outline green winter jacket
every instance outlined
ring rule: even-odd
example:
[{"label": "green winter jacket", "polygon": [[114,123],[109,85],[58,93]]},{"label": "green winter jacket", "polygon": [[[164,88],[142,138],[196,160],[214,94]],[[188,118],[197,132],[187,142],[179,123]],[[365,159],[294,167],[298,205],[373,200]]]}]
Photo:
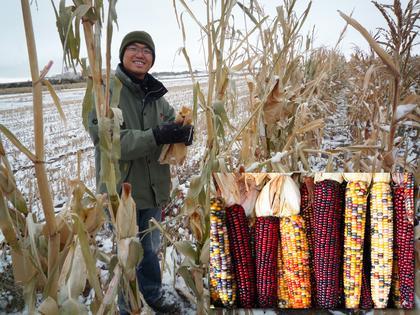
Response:
[{"label": "green winter jacket", "polygon": [[[121,130],[121,158],[119,162],[120,166],[121,177],[116,190],[120,192],[122,182],[129,182],[132,186],[132,195],[138,209],[161,207],[169,202],[171,181],[169,165],[161,165],[158,161],[162,146],[156,144],[152,129],[160,124],[175,120],[174,110],[162,96],[168,92],[161,82],[147,74],[147,93],[128,76],[118,65],[115,75],[122,83],[118,107],[121,109],[124,121]],[[97,184],[99,188],[100,160],[98,129],[98,125],[95,110],[89,114],[89,132],[95,146],[95,159]],[[104,192],[103,184],[99,191]]]}]

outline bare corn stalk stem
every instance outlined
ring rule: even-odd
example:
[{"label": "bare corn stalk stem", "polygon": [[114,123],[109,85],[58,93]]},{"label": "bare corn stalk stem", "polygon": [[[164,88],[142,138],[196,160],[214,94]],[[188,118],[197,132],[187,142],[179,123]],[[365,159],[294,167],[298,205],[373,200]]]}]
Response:
[{"label": "bare corn stalk stem", "polygon": [[35,145],[35,153],[37,160],[35,164],[35,170],[40,197],[47,224],[48,235],[49,239],[48,254],[48,273],[49,277],[54,277],[48,290],[47,295],[57,300],[58,278],[58,269],[54,274],[53,271],[57,268],[59,249],[60,236],[57,232],[57,228],[54,211],[52,198],[44,164],[44,145],[43,122],[42,95],[42,85],[39,79],[39,72],[37,54],[29,2],[28,0],[21,0],[26,39],[30,65],[31,76],[33,84],[34,127]]}]

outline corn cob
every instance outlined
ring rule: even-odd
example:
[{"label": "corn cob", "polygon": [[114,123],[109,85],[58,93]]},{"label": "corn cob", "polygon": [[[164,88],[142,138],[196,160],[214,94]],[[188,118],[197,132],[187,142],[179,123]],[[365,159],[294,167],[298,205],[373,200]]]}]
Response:
[{"label": "corn cob", "polygon": [[276,280],[277,272],[277,253],[279,230],[278,232],[279,225],[279,221],[277,217],[268,216],[270,217],[257,217],[255,225],[255,241],[256,263],[256,279],[257,295],[259,306],[265,308],[275,306],[277,301],[277,278]]},{"label": "corn cob", "polygon": [[372,266],[371,271],[371,284],[372,298],[375,308],[386,308],[388,301],[392,279],[393,245],[393,207],[392,202],[391,189],[389,184],[390,178],[389,174],[383,173],[373,175],[373,183],[371,191],[371,208],[371,262]]},{"label": "corn cob", "polygon": [[278,306],[280,308],[288,308],[289,306],[289,294],[285,277],[283,262],[282,247],[281,239],[279,239],[278,248],[278,262],[277,266],[278,270],[278,274],[277,278],[278,282],[277,286]]},{"label": "corn cob", "polygon": [[314,223],[312,228],[314,233],[314,263],[316,287],[316,304],[321,308],[336,308],[339,304],[341,296],[340,285],[340,280],[341,276],[339,267],[342,261],[342,237],[340,233],[342,216],[343,211],[341,203],[341,191],[340,182],[343,178],[335,174],[328,176],[327,174],[317,175],[315,179],[314,200],[313,208],[314,218]]},{"label": "corn cob", "polygon": [[371,309],[373,306],[370,283],[370,275],[371,265],[370,254],[371,250],[370,235],[370,200],[368,195],[368,205],[366,215],[365,235],[364,239],[363,264],[363,268],[362,283],[361,292],[360,307],[363,309]]},{"label": "corn cob", "polygon": [[228,235],[226,225],[226,215],[223,206],[223,202],[219,199],[212,199],[210,206],[210,267],[210,280],[211,296],[214,302],[217,303],[219,299],[223,306],[229,307],[234,305],[236,298],[236,290],[235,279],[232,268]]},{"label": "corn cob", "polygon": [[284,274],[289,294],[289,298],[288,300],[290,308],[308,308],[311,304],[311,290],[310,277],[309,254],[308,245],[305,232],[305,226],[303,218],[299,215],[293,215],[289,217],[284,217],[280,219],[280,228]]},{"label": "corn cob", "polygon": [[316,306],[316,292],[315,275],[313,261],[314,254],[313,251],[313,229],[312,231],[313,223],[313,199],[314,179],[311,177],[305,177],[304,182],[301,186],[300,190],[301,196],[301,214],[305,222],[305,227],[308,243],[310,262],[311,284],[311,301],[313,306]]},{"label": "corn cob", "polygon": [[393,174],[393,178],[395,183],[394,191],[395,231],[395,237],[397,269],[397,285],[399,285],[399,294],[400,301],[397,300],[396,306],[406,309],[412,309],[414,306],[414,185],[413,174],[408,173],[402,174]]},{"label": "corn cob", "polygon": [[242,206],[239,205],[235,205],[226,209],[226,216],[229,240],[232,256],[233,264],[237,286],[238,296],[238,305],[245,308],[253,308],[256,298],[255,275],[255,264],[251,254],[250,232],[248,226],[248,221]]},{"label": "corn cob", "polygon": [[368,187],[370,183],[370,175],[361,173],[348,173],[343,175],[347,182],[345,194],[345,211],[344,244],[344,266],[343,275],[345,303],[346,308],[359,308],[360,300],[363,269],[363,245],[366,219]]}]

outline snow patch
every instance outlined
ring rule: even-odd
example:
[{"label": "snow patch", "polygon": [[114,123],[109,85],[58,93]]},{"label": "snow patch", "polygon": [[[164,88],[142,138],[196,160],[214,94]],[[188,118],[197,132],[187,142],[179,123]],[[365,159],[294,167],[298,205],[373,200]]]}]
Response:
[{"label": "snow patch", "polygon": [[403,105],[399,105],[397,108],[395,115],[395,119],[398,120],[402,118],[408,114],[416,108],[418,106],[415,104],[405,104]]}]

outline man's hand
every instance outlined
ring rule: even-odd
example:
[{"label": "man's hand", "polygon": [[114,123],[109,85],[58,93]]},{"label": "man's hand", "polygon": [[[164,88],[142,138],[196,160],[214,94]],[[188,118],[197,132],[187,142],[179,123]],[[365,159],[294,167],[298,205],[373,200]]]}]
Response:
[{"label": "man's hand", "polygon": [[153,127],[153,132],[157,145],[163,144],[184,143],[187,145],[187,143],[192,142],[193,127],[189,125],[185,126],[175,123],[166,123],[154,128]]}]

